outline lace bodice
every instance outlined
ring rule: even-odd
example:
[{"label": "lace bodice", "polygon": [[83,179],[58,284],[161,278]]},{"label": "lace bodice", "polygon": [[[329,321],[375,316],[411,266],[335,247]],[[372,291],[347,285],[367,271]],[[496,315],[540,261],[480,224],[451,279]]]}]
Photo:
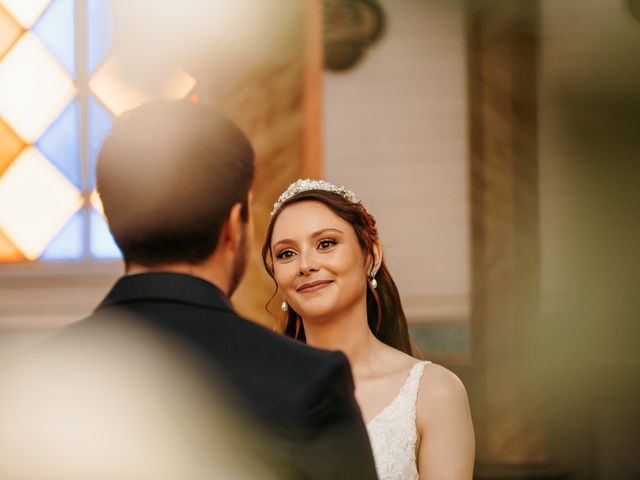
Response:
[{"label": "lace bodice", "polygon": [[397,395],[386,407],[368,422],[366,426],[371,444],[377,471],[380,480],[415,480],[419,478],[416,462],[416,445],[417,437],[416,414],[416,402],[421,378],[425,367],[429,362],[418,362],[411,368],[407,379]]}]

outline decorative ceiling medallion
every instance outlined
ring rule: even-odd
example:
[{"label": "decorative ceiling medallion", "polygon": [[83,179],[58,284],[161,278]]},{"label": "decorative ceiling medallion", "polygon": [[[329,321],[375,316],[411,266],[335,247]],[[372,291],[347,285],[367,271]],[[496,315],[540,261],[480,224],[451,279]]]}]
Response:
[{"label": "decorative ceiling medallion", "polygon": [[325,67],[330,70],[345,70],[355,65],[362,57],[367,49],[380,38],[384,30],[385,22],[384,11],[377,0],[325,0],[323,9],[324,19],[324,53]]}]

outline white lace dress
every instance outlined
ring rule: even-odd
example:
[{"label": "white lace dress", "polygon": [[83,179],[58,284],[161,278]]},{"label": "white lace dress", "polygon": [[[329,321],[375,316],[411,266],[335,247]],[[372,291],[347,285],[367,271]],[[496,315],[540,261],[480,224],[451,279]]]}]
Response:
[{"label": "white lace dress", "polygon": [[419,476],[416,463],[416,445],[417,437],[416,414],[416,401],[421,379],[426,365],[431,362],[417,362],[410,370],[408,377],[395,398],[379,413],[368,422],[366,426],[371,444],[377,472],[380,480],[418,480]]}]

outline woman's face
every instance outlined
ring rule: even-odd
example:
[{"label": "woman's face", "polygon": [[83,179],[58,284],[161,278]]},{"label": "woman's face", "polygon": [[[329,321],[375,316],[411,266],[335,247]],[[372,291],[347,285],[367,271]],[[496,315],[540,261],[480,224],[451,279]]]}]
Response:
[{"label": "woman's face", "polygon": [[355,307],[363,302],[366,308],[366,286],[368,270],[365,264],[365,258],[352,226],[319,201],[307,200],[287,206],[280,214],[274,226],[271,244],[275,279],[288,304],[305,320],[327,319]]}]

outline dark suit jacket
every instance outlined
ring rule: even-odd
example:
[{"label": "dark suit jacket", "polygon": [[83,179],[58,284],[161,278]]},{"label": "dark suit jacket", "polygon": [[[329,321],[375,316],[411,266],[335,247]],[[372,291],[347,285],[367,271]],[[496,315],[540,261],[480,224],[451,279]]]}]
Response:
[{"label": "dark suit jacket", "polygon": [[315,349],[286,338],[241,317],[234,311],[225,295],[213,284],[194,276],[163,272],[131,275],[120,278],[93,315],[69,328],[77,330],[123,313],[170,334],[177,341],[195,348],[217,372],[221,372],[252,415],[283,441],[285,462],[305,478],[373,479],[377,477],[367,435],[354,395],[354,386],[348,361],[342,353]]}]

